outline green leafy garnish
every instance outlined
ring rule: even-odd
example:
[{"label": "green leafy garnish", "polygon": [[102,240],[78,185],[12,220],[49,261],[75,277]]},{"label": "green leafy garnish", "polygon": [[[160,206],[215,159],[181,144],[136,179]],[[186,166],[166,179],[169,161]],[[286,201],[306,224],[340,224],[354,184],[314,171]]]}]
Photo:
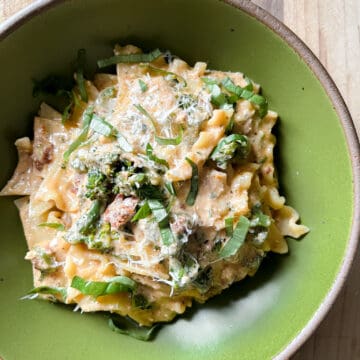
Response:
[{"label": "green leafy garnish", "polygon": [[82,294],[86,295],[90,295],[96,297],[102,296],[109,295],[121,292],[130,292],[134,291],[137,285],[135,281],[125,276],[117,276],[113,278],[107,282],[89,281],[82,278],[76,275],[72,280],[71,287],[79,290]]},{"label": "green leafy garnish", "polygon": [[130,54],[126,54],[116,55],[106,59],[98,60],[97,64],[99,68],[103,68],[112,65],[120,63],[132,63],[151,62],[153,61],[162,55],[162,52],[158,49],[156,49],[152,51],[152,52],[144,54],[145,53]]},{"label": "green leafy garnish", "polygon": [[222,248],[219,253],[219,257],[222,258],[226,258],[236,254],[237,252],[243,244],[245,240],[250,226],[250,222],[246,217],[242,216],[240,216],[239,220],[236,226],[232,236],[225,244]]},{"label": "green leafy garnish", "polygon": [[142,92],[145,92],[148,88],[147,84],[141,79],[138,80],[138,81],[140,88]]},{"label": "green leafy garnish", "polygon": [[117,130],[109,123],[103,118],[95,114],[94,114],[91,121],[90,126],[91,129],[100,134],[107,137],[116,136]]},{"label": "green leafy garnish", "polygon": [[159,226],[160,230],[161,237],[162,239],[162,243],[167,246],[173,243],[174,241],[174,236],[169,226],[170,225],[166,225],[162,224],[162,226]]},{"label": "green leafy garnish", "polygon": [[139,209],[130,221],[134,222],[147,217],[151,214],[151,210],[147,201],[145,201],[145,202]]},{"label": "green leafy garnish", "polygon": [[152,72],[154,72],[167,77],[172,80],[177,80],[179,83],[182,82],[184,87],[188,86],[187,85],[187,83],[185,79],[181,76],[173,72],[167,71],[163,69],[152,66],[148,64],[144,64],[143,67],[146,67],[146,69]]},{"label": "green leafy garnish", "polygon": [[28,292],[25,296],[21,298],[22,300],[27,299],[31,299],[29,300],[36,298],[38,294],[43,294],[47,295],[60,296],[64,302],[67,296],[67,289],[65,288],[59,287],[41,286],[39,287],[34,288]]},{"label": "green leafy garnish", "polygon": [[[158,144],[163,145],[179,145],[182,141],[183,130],[181,126],[180,131],[178,136],[175,138],[164,138],[160,137],[155,134],[155,139]],[[156,133],[156,122],[154,118],[149,114],[147,110],[143,108],[140,104],[134,104],[134,107],[140,112],[148,118],[151,122],[154,128],[154,129]]]},{"label": "green leafy garnish", "polygon": [[181,127],[180,126],[179,135],[174,138],[164,138],[157,136],[155,136],[155,139],[158,144],[163,145],[179,145],[182,141],[183,132],[183,128]]},{"label": "green leafy garnish", "polygon": [[87,141],[87,138],[90,127],[90,125],[93,115],[93,107],[91,106],[86,109],[83,114],[82,121],[82,130],[80,134],[77,139],[74,140],[70,145],[67,151],[63,154],[63,158],[65,162],[67,162],[72,152],[74,151],[84,143]]},{"label": "green leafy garnish", "polygon": [[197,196],[199,185],[199,177],[198,168],[196,164],[190,159],[186,157],[185,159],[190,165],[192,169],[192,175],[191,179],[190,190],[187,196],[186,200],[186,204],[190,205],[190,206],[194,205]]},{"label": "green leafy garnish", "polygon": [[170,194],[170,195],[175,196],[176,196],[176,191],[172,182],[168,181],[165,182],[165,187]]},{"label": "green leafy garnish", "polygon": [[268,104],[266,99],[262,96],[258,94],[253,93],[253,86],[249,79],[248,81],[248,85],[244,88],[235,85],[231,79],[228,77],[222,81],[222,84],[227,91],[234,95],[238,98],[242,98],[250,101],[252,104],[257,105],[260,117],[264,117],[267,113],[268,109]]},{"label": "green leafy garnish", "polygon": [[147,201],[152,213],[159,225],[163,223],[164,222],[168,223],[168,214],[165,208],[161,202],[157,200],[153,199],[150,199]]},{"label": "green leafy garnish", "polygon": [[112,316],[109,320],[109,327],[114,331],[121,334],[127,335],[139,340],[146,341],[150,340],[154,331],[158,324],[156,324],[150,327],[141,326],[133,320],[127,317],[123,317],[117,316],[112,315]]},{"label": "green leafy garnish", "polygon": [[225,228],[226,234],[229,238],[230,237],[233,235],[233,223],[234,219],[232,217],[230,218],[226,218],[225,221]]},{"label": "green leafy garnish", "polygon": [[264,214],[261,210],[261,205],[259,204],[257,205],[255,205],[252,209],[252,213],[253,215],[250,221],[250,226],[253,227],[259,226],[264,227],[269,227],[271,223],[271,219],[269,216]]},{"label": "green leafy garnish", "polygon": [[137,195],[142,199],[152,199],[163,200],[164,198],[164,194],[160,187],[155,185],[149,184],[143,184],[137,189],[136,190]]},{"label": "green leafy garnish", "polygon": [[79,49],[78,52],[77,56],[76,69],[76,82],[78,86],[81,99],[83,101],[87,103],[88,101],[88,95],[86,89],[84,75],[84,70],[86,59],[86,50],[84,49]]},{"label": "green leafy garnish", "polygon": [[239,159],[243,159],[247,157],[250,149],[248,138],[244,135],[236,134],[232,134],[224,138],[222,138],[210,155],[210,159],[214,161],[218,167],[225,170],[230,160],[237,158]]},{"label": "green leafy garnish", "polygon": [[65,226],[64,225],[60,223],[56,223],[44,222],[45,223],[41,223],[37,226],[42,227],[47,227],[55,229],[60,231],[64,231],[65,230]]},{"label": "green leafy garnish", "polygon": [[153,149],[150,143],[148,143],[146,147],[146,153],[149,159],[159,164],[166,166],[168,169],[169,167],[169,165],[167,161],[158,157],[153,153]]}]

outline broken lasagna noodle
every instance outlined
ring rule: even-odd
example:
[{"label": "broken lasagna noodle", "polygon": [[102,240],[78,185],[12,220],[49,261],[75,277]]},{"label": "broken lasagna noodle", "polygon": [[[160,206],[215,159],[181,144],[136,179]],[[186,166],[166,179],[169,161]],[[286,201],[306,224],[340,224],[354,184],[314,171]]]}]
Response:
[{"label": "broken lasagna noodle", "polygon": [[19,162],[13,176],[0,195],[22,195],[15,203],[19,209],[29,249],[26,258],[32,262],[35,288],[32,293],[36,296],[76,305],[84,312],[107,311],[132,318],[142,326],[169,321],[186,310],[195,300],[201,303],[248,275],[254,275],[267,252],[286,253],[288,249],[285,236],[298,238],[308,231],[307,227],[297,224],[299,216],[295,210],[285,204],[285,198],[279,195],[273,156],[275,138],[271,131],[277,119],[277,114],[267,109],[266,101],[259,93],[259,86],[240,73],[208,70],[205,63],[197,62],[193,68],[178,58],[169,59],[160,54],[149,62],[126,60],[128,54],[142,54],[139,48],[129,45],[115,48],[115,55],[123,55],[123,62],[117,63],[117,75],[101,73],[95,75],[93,82],[85,81],[87,102],[81,99],[79,86],[74,88],[73,93],[77,100],[69,119],[62,122],[62,115],[43,102],[34,123],[34,140],[26,137],[16,140]]}]

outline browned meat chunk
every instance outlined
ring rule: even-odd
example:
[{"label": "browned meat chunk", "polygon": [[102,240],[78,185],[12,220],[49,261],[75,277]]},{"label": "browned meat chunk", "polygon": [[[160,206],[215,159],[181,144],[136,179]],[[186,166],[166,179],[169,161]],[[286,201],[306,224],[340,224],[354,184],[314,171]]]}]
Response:
[{"label": "browned meat chunk", "polygon": [[135,197],[128,197],[126,198],[122,195],[117,195],[112,203],[109,204],[104,213],[104,221],[109,222],[112,228],[116,228],[117,229],[124,225],[134,216],[136,207],[139,201],[139,199]]}]

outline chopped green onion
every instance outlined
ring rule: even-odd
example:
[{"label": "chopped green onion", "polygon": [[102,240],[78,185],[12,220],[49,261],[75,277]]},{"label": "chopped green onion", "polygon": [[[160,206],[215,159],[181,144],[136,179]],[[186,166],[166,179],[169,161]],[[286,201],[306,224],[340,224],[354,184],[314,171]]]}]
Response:
[{"label": "chopped green onion", "polygon": [[158,144],[163,145],[179,145],[182,141],[183,132],[183,128],[181,126],[177,137],[173,138],[163,138],[155,135],[155,139]]},{"label": "chopped green onion", "polygon": [[153,149],[150,143],[148,143],[146,147],[146,153],[149,159],[155,162],[156,163],[166,166],[168,169],[169,167],[169,165],[167,161],[163,159],[159,158],[153,153]]},{"label": "chopped green onion", "polygon": [[128,277],[124,276],[117,276],[113,278],[107,282],[89,281],[82,278],[76,275],[72,280],[71,287],[79,290],[82,294],[86,295],[90,295],[96,297],[102,296],[109,295],[121,292],[131,292],[135,290],[136,286],[136,282]]},{"label": "chopped green onion", "polygon": [[160,187],[155,185],[149,184],[145,184],[140,187],[141,188],[136,189],[136,192],[138,196],[142,199],[153,199],[162,200],[164,199],[164,195]]},{"label": "chopped green onion", "polygon": [[122,334],[127,335],[136,339],[144,341],[149,341],[151,338],[155,329],[159,325],[157,324],[150,327],[146,327],[138,325],[135,321],[127,317],[123,317],[117,316],[112,315],[112,316],[109,320],[109,327],[115,332]]},{"label": "chopped green onion", "polygon": [[60,231],[64,231],[65,230],[65,226],[63,224],[59,223],[54,223],[44,222],[46,223],[41,223],[37,226],[42,227],[47,227],[55,229]]},{"label": "chopped green onion", "polygon": [[190,189],[186,199],[186,204],[190,205],[190,206],[194,205],[197,196],[199,185],[199,177],[198,168],[196,164],[189,158],[186,157],[185,159],[190,165],[192,169],[192,173]]},{"label": "chopped green onion", "polygon": [[86,58],[86,50],[84,49],[80,49],[79,51],[78,49],[77,61],[76,78],[76,82],[78,86],[81,99],[85,102],[87,103],[88,101],[88,95],[86,89],[84,75],[84,70]]},{"label": "chopped green onion", "polygon": [[141,91],[144,92],[148,89],[148,86],[147,85],[143,80],[139,79],[138,81]]},{"label": "chopped green onion", "polygon": [[36,298],[38,294],[43,294],[47,295],[60,296],[64,302],[67,296],[67,289],[65,288],[59,287],[41,286],[39,287],[34,288],[28,292],[25,296],[21,298],[23,300],[28,299],[30,300]]},{"label": "chopped green onion", "polygon": [[263,117],[267,114],[268,110],[268,105],[267,101],[263,96],[256,94],[255,94],[248,100],[252,103],[258,106],[259,108],[259,115],[261,118]]},{"label": "chopped green onion", "polygon": [[132,63],[151,62],[153,61],[162,55],[162,52],[158,49],[156,49],[151,52],[146,54],[142,53],[132,54],[126,54],[116,55],[106,59],[98,60],[97,64],[99,68],[103,68],[112,65],[120,63]]},{"label": "chopped green onion", "polygon": [[139,208],[139,209],[136,214],[135,214],[131,220],[133,222],[134,222],[147,217],[151,214],[151,210],[147,201]]},{"label": "chopped green onion", "polygon": [[242,216],[241,216],[236,226],[232,236],[225,244],[219,253],[220,258],[226,258],[236,254],[237,252],[243,244],[245,240],[250,226],[250,222],[246,217]]},{"label": "chopped green onion", "polygon": [[226,218],[225,221],[225,228],[226,234],[228,237],[232,237],[233,233],[233,223],[234,219],[232,217],[230,218]]},{"label": "chopped green onion", "polygon": [[92,106],[87,108],[84,112],[82,120],[82,130],[78,138],[71,143],[67,151],[63,154],[63,158],[65,162],[67,162],[72,152],[74,151],[84,143],[86,142],[88,134],[90,128],[90,124],[93,116],[93,108]]},{"label": "chopped green onion", "polygon": [[171,79],[175,79],[179,82],[182,82],[184,87],[188,86],[187,85],[187,83],[185,79],[181,76],[173,72],[167,71],[163,69],[152,66],[148,64],[144,64],[143,67],[145,67],[152,72],[158,73],[159,74],[163,76],[167,76]]}]

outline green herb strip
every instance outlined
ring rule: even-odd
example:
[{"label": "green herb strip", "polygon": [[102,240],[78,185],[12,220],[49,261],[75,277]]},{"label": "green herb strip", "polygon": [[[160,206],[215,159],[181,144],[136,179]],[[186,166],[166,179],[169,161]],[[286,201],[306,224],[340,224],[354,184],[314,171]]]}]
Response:
[{"label": "green herb strip", "polygon": [[169,77],[171,79],[176,79],[179,83],[182,82],[184,87],[188,86],[187,85],[187,83],[185,79],[181,76],[173,72],[167,71],[163,69],[152,66],[148,64],[143,64],[145,65],[140,65],[145,68],[151,72],[157,73],[163,76]]},{"label": "green herb strip", "polygon": [[[155,139],[158,144],[163,145],[179,145],[182,141],[183,130],[180,126],[180,131],[178,136],[175,138],[164,138],[160,137],[155,134]],[[154,118],[149,114],[147,110],[143,108],[140,104],[134,104],[134,107],[151,121],[155,131],[156,133],[156,122]]]},{"label": "green herb strip", "polygon": [[168,169],[169,167],[169,165],[167,161],[163,159],[159,158],[153,153],[153,149],[150,143],[148,143],[146,147],[146,153],[149,159],[153,161],[158,164],[166,166]]},{"label": "green herb strip", "polygon": [[225,244],[221,250],[220,249],[219,256],[221,258],[226,258],[235,255],[240,248],[243,244],[245,240],[250,226],[250,222],[246,217],[242,216],[241,216],[236,226],[232,236]]},{"label": "green herb strip", "polygon": [[106,59],[98,60],[97,64],[99,68],[103,68],[108,66],[113,65],[120,63],[132,63],[151,62],[155,60],[162,55],[162,52],[158,49],[156,49],[152,51],[152,52],[144,54],[145,53],[135,54],[126,54],[116,55]]},{"label": "green herb strip", "polygon": [[141,91],[143,92],[147,91],[148,87],[147,85],[143,80],[139,79],[138,81]]},{"label": "green herb strip", "polygon": [[155,139],[158,144],[163,145],[179,145],[182,141],[183,132],[183,128],[181,126],[177,137],[173,138],[163,138],[155,135]]},{"label": "green herb strip", "polygon": [[86,90],[86,86],[84,76],[84,70],[86,59],[86,53],[85,49],[80,49],[79,51],[78,49],[77,61],[76,78],[76,82],[78,86],[81,99],[85,102],[87,103],[88,101],[88,95]]},{"label": "green herb strip", "polygon": [[63,224],[59,223],[55,223],[43,222],[45,223],[41,223],[37,226],[42,227],[47,227],[55,229],[60,231],[64,231],[65,230],[65,226]]},{"label": "green herb strip", "polygon": [[109,320],[108,324],[111,329],[115,332],[122,334],[127,335],[136,339],[144,341],[149,341],[151,338],[155,329],[158,325],[157,323],[151,327],[147,327],[141,326],[131,319],[127,317],[113,316]]},{"label": "green herb strip", "polygon": [[63,154],[63,158],[65,162],[67,162],[69,158],[73,151],[74,151],[79,147],[85,142],[87,141],[87,138],[90,127],[90,125],[93,115],[93,107],[91,106],[86,109],[83,114],[82,121],[82,130],[80,134],[77,139],[75,139],[73,143],[71,143],[67,151]]},{"label": "green herb strip", "polygon": [[186,199],[186,203],[190,206],[194,205],[198,193],[199,185],[199,177],[198,168],[196,164],[190,159],[186,157],[185,160],[188,162],[192,169],[192,175],[191,179],[190,190],[188,194]]},{"label": "green herb strip", "polygon": [[118,276],[111,279],[111,281],[107,282],[88,281],[76,275],[72,280],[71,287],[79,290],[82,294],[86,295],[90,295],[96,297],[114,294],[121,292],[130,292],[134,291],[137,285],[135,281],[125,276]]},{"label": "green herb strip", "polygon": [[42,294],[47,295],[60,296],[64,302],[67,296],[67,292],[66,288],[58,287],[41,286],[39,287],[34,288],[28,292],[25,296],[21,298],[22,300],[27,299],[31,299],[29,300],[36,298],[37,293],[38,294]]},{"label": "green herb strip", "polygon": [[131,220],[133,222],[135,222],[139,220],[147,217],[151,214],[151,210],[147,201],[146,201],[139,209],[136,214],[135,214]]},{"label": "green herb strip", "polygon": [[228,237],[232,237],[233,233],[233,224],[234,220],[231,216],[231,218],[226,218],[225,221],[225,228],[226,234]]}]

